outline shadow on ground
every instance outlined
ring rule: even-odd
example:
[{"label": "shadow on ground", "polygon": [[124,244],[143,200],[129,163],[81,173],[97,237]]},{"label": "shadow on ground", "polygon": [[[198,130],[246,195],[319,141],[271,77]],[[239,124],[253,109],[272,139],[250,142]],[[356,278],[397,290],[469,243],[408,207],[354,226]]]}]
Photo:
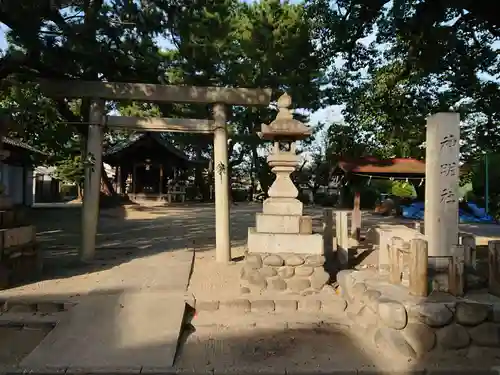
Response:
[{"label": "shadow on ground", "polygon": [[[213,204],[191,204],[187,205],[160,206],[152,207],[135,205],[101,210],[96,241],[96,255],[93,261],[83,264],[79,260],[78,253],[81,237],[81,206],[61,208],[41,208],[33,209],[31,218],[37,229],[37,239],[41,246],[45,258],[43,280],[58,279],[107,270],[133,260],[167,252],[172,252],[192,248],[199,252],[215,249],[215,212]],[[248,228],[255,225],[255,214],[261,211],[261,204],[240,204],[231,208],[231,243],[233,248],[246,247]],[[313,217],[313,227],[316,232],[322,232],[322,208],[307,207],[304,213]],[[377,218],[364,221],[366,227],[383,222],[394,222],[393,218]],[[328,265],[327,269],[333,280],[337,269]],[[333,258],[333,249],[326,249],[327,258]]]},{"label": "shadow on ground", "polygon": [[[126,210],[122,207],[105,210],[101,210],[96,241],[96,255],[93,261],[83,264],[79,261],[78,252],[81,236],[81,208],[39,208],[32,211],[32,222],[37,228],[37,238],[43,251],[45,262],[44,279],[68,277],[80,274],[105,270],[138,258],[150,256],[155,254],[193,248],[197,251],[206,251],[215,248],[215,218],[213,205],[199,205],[164,207],[147,207],[135,206]],[[232,247],[245,246],[248,226],[252,225],[258,206],[246,205],[232,210],[231,221]]]},{"label": "shadow on ground", "polygon": [[[198,326],[193,313],[186,314],[174,367],[177,371],[203,374],[212,373],[236,374],[249,373],[286,374],[336,373],[341,374],[415,374],[423,368],[445,369],[449,372],[438,372],[434,374],[479,373],[495,374],[492,372],[479,372],[479,369],[491,368],[492,364],[484,361],[485,349],[466,352],[457,351],[447,357],[432,357],[409,360],[393,357],[388,353],[382,353],[369,346],[341,325],[319,321],[311,324],[284,324],[269,326],[225,327],[222,321],[210,326]],[[99,290],[81,298],[80,303],[95,300],[96,304],[104,298],[115,307],[99,310],[99,323],[93,329],[98,329],[101,340],[96,347],[91,341],[76,340],[74,346],[60,348],[57,355],[45,357],[47,368],[66,366],[71,367],[71,360],[77,357],[80,364],[83,358],[92,358],[96,351],[106,348],[108,361],[114,370],[123,373],[123,368],[118,365],[123,358],[135,358],[141,364],[143,373],[173,373],[168,366],[148,365],[148,363],[159,363],[166,348],[177,344],[176,340],[136,342],[130,336],[130,331],[124,330],[123,301],[123,290]],[[18,365],[21,358],[12,359],[5,355],[0,357],[5,362],[0,365]],[[5,341],[8,337],[1,336],[0,348],[6,345]],[[141,368],[129,367],[128,372],[138,372]],[[74,316],[70,309],[66,327]],[[103,365],[96,366],[102,374]],[[51,342],[50,332],[45,341]],[[130,322],[140,327],[141,322]],[[52,298],[45,295],[44,300]],[[167,310],[163,317],[169,316]],[[69,367],[67,373],[73,373]],[[40,341],[40,336],[33,339]],[[62,300],[59,294],[56,299]]]}]

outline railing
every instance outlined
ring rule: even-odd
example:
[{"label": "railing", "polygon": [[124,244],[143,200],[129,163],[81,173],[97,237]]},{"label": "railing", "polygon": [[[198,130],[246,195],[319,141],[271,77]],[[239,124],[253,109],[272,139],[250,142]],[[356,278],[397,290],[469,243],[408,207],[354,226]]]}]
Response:
[{"label": "railing", "polygon": [[465,288],[465,253],[463,245],[454,246],[452,250],[452,255],[448,256],[438,257],[434,256],[429,258],[427,242],[423,239],[413,239],[407,242],[398,237],[392,237],[391,242],[389,256],[389,279],[392,284],[402,284],[408,287],[410,294],[417,296],[428,296],[430,290],[433,286],[428,274],[429,266],[429,260],[432,262],[438,262],[445,259],[448,263],[447,271],[448,277],[448,292],[455,296],[463,296]]},{"label": "railing", "polygon": [[489,288],[489,293],[500,297],[500,241],[496,240],[493,240],[488,242],[488,252],[489,274],[488,284]]},{"label": "railing", "polygon": [[428,296],[428,258],[427,241],[420,239],[414,239],[409,242],[404,241],[398,237],[393,237],[391,241],[389,256],[389,279],[391,283],[396,284],[407,283],[410,294],[418,296]]}]

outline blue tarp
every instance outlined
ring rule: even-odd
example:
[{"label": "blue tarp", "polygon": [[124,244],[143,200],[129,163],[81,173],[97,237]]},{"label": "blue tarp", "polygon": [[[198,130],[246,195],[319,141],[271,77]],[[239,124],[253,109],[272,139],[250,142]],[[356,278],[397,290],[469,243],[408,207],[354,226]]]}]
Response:
[{"label": "blue tarp", "polygon": [[[488,215],[486,213],[485,209],[479,207],[475,204],[471,202],[467,202],[468,208],[470,212],[467,212],[462,209],[459,209],[459,219],[460,223],[496,223],[495,219]],[[403,217],[415,220],[424,220],[424,202],[415,202],[410,205],[402,206],[401,205]]]}]

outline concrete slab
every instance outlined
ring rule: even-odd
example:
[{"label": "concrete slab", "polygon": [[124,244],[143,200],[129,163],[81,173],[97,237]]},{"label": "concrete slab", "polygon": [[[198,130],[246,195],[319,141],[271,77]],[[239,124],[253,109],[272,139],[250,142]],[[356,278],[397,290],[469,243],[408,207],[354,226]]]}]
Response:
[{"label": "concrete slab", "polygon": [[85,298],[69,312],[67,317],[54,328],[33,352],[26,357],[20,364],[22,368],[65,367],[90,371],[97,368],[140,368],[145,365],[164,367],[173,365],[178,339],[182,325],[185,308],[184,294],[171,294],[163,292],[143,292],[138,293],[128,292],[112,295],[91,295]]}]

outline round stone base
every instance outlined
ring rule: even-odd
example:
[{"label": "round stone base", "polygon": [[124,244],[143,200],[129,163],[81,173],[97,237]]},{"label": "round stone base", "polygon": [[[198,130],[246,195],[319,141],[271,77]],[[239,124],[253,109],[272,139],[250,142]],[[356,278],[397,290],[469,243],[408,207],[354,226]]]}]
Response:
[{"label": "round stone base", "polygon": [[242,288],[261,291],[265,290],[289,292],[302,294],[307,293],[311,294],[322,290],[324,286],[328,284],[330,280],[330,276],[324,268],[325,261],[325,257],[321,255],[285,254],[249,253],[245,258],[240,276]]},{"label": "round stone base", "polygon": [[500,304],[479,302],[463,298],[459,299],[448,295],[430,298],[417,297],[409,295],[406,288],[388,283],[377,275],[376,271],[361,271],[345,270],[338,273],[337,278],[341,295],[348,301],[346,314],[364,336],[371,336],[376,346],[384,350],[390,350],[406,357],[415,358],[420,357],[431,351],[440,350],[445,351],[463,349],[470,346],[487,347],[500,347]]}]

